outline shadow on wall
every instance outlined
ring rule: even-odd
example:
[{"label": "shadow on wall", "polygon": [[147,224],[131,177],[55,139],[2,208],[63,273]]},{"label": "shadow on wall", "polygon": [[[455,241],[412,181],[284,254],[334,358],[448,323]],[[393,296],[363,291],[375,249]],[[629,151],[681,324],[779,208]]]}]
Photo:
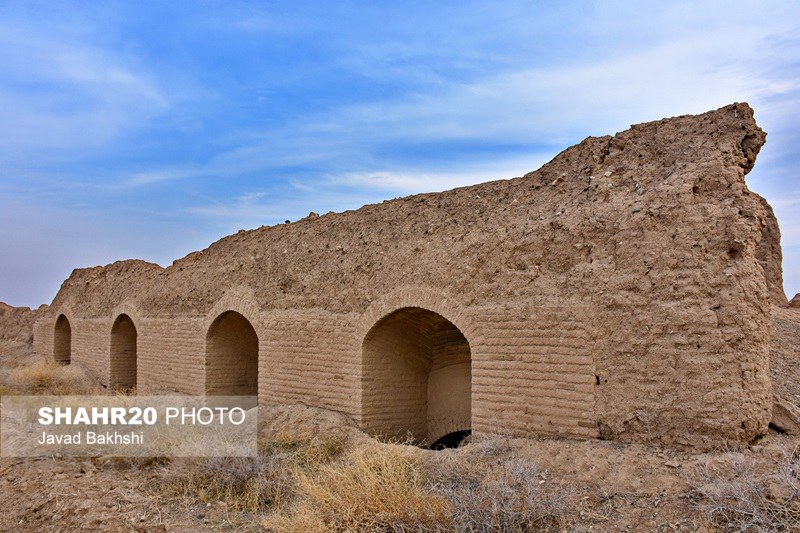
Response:
[{"label": "shadow on wall", "polygon": [[362,423],[365,430],[377,436],[404,439],[409,437],[418,444],[435,442],[446,434],[471,430],[471,353],[468,341],[457,327],[439,314],[422,308],[411,307],[398,310],[384,317],[368,332],[362,347]]},{"label": "shadow on wall", "polygon": [[135,389],[137,384],[137,330],[131,318],[125,314],[121,314],[115,321],[112,327],[111,334],[110,359],[110,385],[113,390],[129,391]]},{"label": "shadow on wall", "polygon": [[61,313],[56,321],[54,333],[54,347],[53,352],[55,361],[66,365],[71,363],[71,327],[69,321],[65,315]]},{"label": "shadow on wall", "polygon": [[205,391],[207,396],[249,396],[256,397],[258,393],[258,359],[259,343],[257,335],[251,323],[242,314],[232,311],[227,311],[218,316],[210,326],[206,338],[206,366]]}]

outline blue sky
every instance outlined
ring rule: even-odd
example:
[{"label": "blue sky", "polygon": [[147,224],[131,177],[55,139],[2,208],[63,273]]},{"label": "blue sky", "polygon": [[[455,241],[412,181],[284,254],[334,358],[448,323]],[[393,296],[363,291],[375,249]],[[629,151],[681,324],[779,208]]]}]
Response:
[{"label": "blue sky", "polygon": [[0,4],[0,300],[16,305],[48,304],[72,269],[136,257],[164,265],[235,230],[299,219],[311,212],[341,211],[384,199],[525,174],[584,137],[619,132],[633,123],[717,108],[735,101],[749,101],[769,138],[747,183],[774,205],[783,235],[785,287],[790,297],[800,290],[800,153],[800,3],[795,1],[723,2],[504,1],[282,2],[45,2],[8,0]]}]

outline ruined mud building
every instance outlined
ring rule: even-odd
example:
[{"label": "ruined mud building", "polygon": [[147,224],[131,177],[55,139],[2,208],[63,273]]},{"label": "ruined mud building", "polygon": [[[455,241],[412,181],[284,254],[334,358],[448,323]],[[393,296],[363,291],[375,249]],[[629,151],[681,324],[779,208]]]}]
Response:
[{"label": "ruined mud building", "polygon": [[35,350],[59,361],[80,363],[108,387],[136,387],[139,394],[170,390],[191,394],[257,395],[261,404],[299,403],[345,412],[375,435],[407,435],[428,443],[456,430],[508,430],[518,435],[543,434],[633,441],[654,438],[666,445],[702,447],[748,441],[765,432],[770,419],[771,389],[768,367],[770,302],[783,303],[778,226],[769,204],[746,188],[745,180],[765,139],[747,104],[735,104],[698,116],[684,116],[635,126],[612,137],[591,137],[562,153],[539,170],[522,177],[405,198],[283,225],[238,232],[165,267],[136,260],[77,270],[65,281],[46,315],[35,324]]}]

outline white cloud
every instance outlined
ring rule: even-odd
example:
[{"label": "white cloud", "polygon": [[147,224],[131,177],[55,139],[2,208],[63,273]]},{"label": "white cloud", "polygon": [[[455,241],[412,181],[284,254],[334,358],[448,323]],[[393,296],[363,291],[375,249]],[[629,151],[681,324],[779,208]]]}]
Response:
[{"label": "white cloud", "polygon": [[375,102],[343,108],[327,116],[313,118],[307,126],[311,130],[336,132],[379,139],[389,141],[393,139],[550,139],[559,142],[590,126],[597,133],[608,133],[610,128],[623,128],[630,124],[676,114],[701,112],[733,102],[749,99],[759,101],[800,88],[798,78],[773,78],[772,71],[777,64],[791,61],[795,55],[781,46],[769,42],[769,29],[743,30],[705,31],[678,40],[635,51],[623,50],[605,60],[539,68],[524,68],[485,77],[466,84],[456,83],[432,92],[394,101]]},{"label": "white cloud", "polygon": [[[605,134],[627,128],[629,124],[676,114],[701,112],[736,101],[751,100],[761,116],[778,119],[774,98],[800,89],[800,80],[774,72],[797,55],[800,33],[786,33],[783,22],[769,25],[698,29],[675,40],[632,51],[624,49],[602,61],[577,60],[569,64],[536,68],[524,67],[487,75],[469,82],[435,83],[427,86],[426,92],[409,94],[405,97],[344,106],[321,112],[309,113],[274,129],[242,133],[242,142],[212,158],[208,163],[180,168],[157,169],[130,177],[127,185],[145,185],[167,180],[206,176],[236,176],[248,173],[269,173],[269,169],[315,164],[355,186],[412,192],[428,187],[433,173],[437,184],[464,184],[475,180],[475,171],[468,168],[446,174],[436,170],[447,162],[432,162],[428,168],[419,167],[409,171],[393,167],[374,155],[376,146],[390,150],[399,143],[458,141],[547,145],[564,148],[589,134]],[[509,174],[503,169],[491,170],[498,163],[496,154],[472,158],[471,164],[482,164],[481,176]],[[528,164],[515,172],[533,169]]]},{"label": "white cloud", "polygon": [[41,30],[13,26],[7,23],[0,26],[0,62],[4,70],[0,83],[0,144],[7,157],[25,150],[71,149],[96,146],[111,140],[121,133],[146,123],[149,119],[165,111],[171,105],[157,83],[131,60],[73,36],[46,34]]},{"label": "white cloud", "polygon": [[770,202],[776,214],[779,224],[781,232],[781,241],[784,246],[791,246],[800,247],[800,196],[789,196],[771,200]]},{"label": "white cloud", "polygon": [[[304,216],[310,210],[321,212],[352,208],[391,196],[438,190],[522,174],[538,167],[558,150],[591,134],[610,134],[634,123],[677,114],[700,112],[735,101],[749,100],[770,137],[755,172],[773,157],[770,150],[790,150],[771,136],[781,128],[794,129],[800,118],[798,107],[800,40],[796,3],[772,3],[756,11],[740,3],[655,3],[646,7],[624,3],[586,2],[548,7],[539,19],[528,3],[458,7],[457,20],[441,20],[451,9],[439,6],[433,15],[406,19],[407,28],[378,28],[342,45],[348,24],[328,27],[312,17],[296,17],[299,28],[271,15],[221,17],[216,21],[246,35],[326,32],[321,41],[336,49],[313,69],[313,76],[345,73],[401,89],[350,105],[325,94],[329,107],[291,108],[293,119],[258,127],[212,117],[221,127],[208,142],[207,162],[181,164],[179,150],[155,154],[164,165],[113,170],[125,178],[114,183],[98,178],[90,202],[102,202],[103,194],[124,194],[131,188],[155,195],[168,181],[197,180],[194,199],[205,194],[200,178],[242,178],[235,189],[256,191],[192,207],[177,203],[171,211],[194,227],[193,241],[201,246],[214,235]],[[122,150],[111,142],[164,116],[178,123],[202,124],[205,116],[191,109],[172,114],[182,93],[170,80],[181,77],[200,105],[219,106],[222,100],[242,95],[200,80],[220,72],[158,72],[161,58],[140,58],[91,36],[99,23],[90,9],[89,27],[61,31],[54,22],[38,27],[0,20],[0,155],[5,171],[20,161],[36,161],[30,153],[47,153],[49,168],[60,166],[50,151],[70,154]],[[92,221],[110,229],[108,234],[95,234],[86,220],[73,221],[73,212],[39,210],[49,222],[33,227],[48,239],[2,249],[21,257],[30,249],[60,251],[59,245],[68,241],[74,254],[59,255],[60,264],[80,264],[113,256],[122,247],[137,256],[131,243],[143,240],[141,227],[110,235],[114,225]],[[799,210],[786,174],[772,192],[790,261],[800,243]],[[497,150],[434,154],[424,147],[451,144],[498,145]],[[139,255],[153,255],[152,248],[178,239],[172,234],[141,245]],[[147,217],[133,218],[130,212],[119,213],[119,228],[136,228]],[[425,151],[425,160],[401,154],[398,145]],[[282,89],[312,75],[305,66]],[[550,52],[547,31],[557,52],[541,62],[535,52]],[[16,270],[3,272],[5,279],[31,278]],[[518,155],[524,145],[532,146],[527,156]],[[37,251],[35,260],[51,264]],[[800,280],[800,274],[788,274],[787,280]],[[48,195],[61,190],[48,184]],[[241,83],[261,83],[252,77]],[[14,262],[30,269],[31,262]]]},{"label": "white cloud", "polygon": [[549,160],[553,154],[532,154],[527,157],[494,160],[471,166],[462,164],[453,166],[448,171],[431,171],[416,169],[407,169],[404,173],[387,170],[349,172],[338,174],[327,174],[302,181],[293,180],[290,184],[295,191],[280,196],[269,191],[257,190],[242,194],[232,200],[222,200],[189,208],[184,211],[195,218],[201,226],[218,228],[220,234],[229,234],[241,229],[258,227],[265,224],[279,224],[287,220],[294,221],[306,216],[311,211],[322,213],[355,209],[369,203],[375,203],[388,198],[424,192],[436,192],[497,179],[506,179],[522,175]]},{"label": "white cloud", "polygon": [[173,170],[165,169],[153,171],[136,173],[121,182],[123,187],[134,187],[150,185],[162,182],[198,176],[202,173],[201,169],[186,167]]},{"label": "white cloud", "polygon": [[383,170],[350,172],[341,174],[327,174],[326,180],[330,186],[350,186],[364,189],[404,194],[412,194],[426,192],[439,192],[458,187],[496,180],[518,177],[538,168],[557,154],[554,153],[533,153],[527,156],[508,159],[485,159],[472,165],[460,163],[452,165],[448,171],[441,171],[420,169],[403,171]]}]

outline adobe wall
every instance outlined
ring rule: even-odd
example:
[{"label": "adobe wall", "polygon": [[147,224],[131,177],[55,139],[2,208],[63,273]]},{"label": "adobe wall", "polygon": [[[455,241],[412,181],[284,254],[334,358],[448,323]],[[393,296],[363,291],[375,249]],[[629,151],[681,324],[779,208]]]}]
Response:
[{"label": "adobe wall", "polygon": [[25,307],[14,307],[0,301],[0,342],[3,346],[7,345],[31,345],[33,341],[32,330],[33,325],[39,316],[45,312],[46,306],[36,310]]},{"label": "adobe wall", "polygon": [[31,353],[33,340],[33,326],[38,318],[46,313],[47,306],[43,305],[38,309],[32,309],[25,307],[16,307],[0,302],[0,356],[11,359],[20,359]]},{"label": "adobe wall", "polygon": [[[73,327],[72,361],[86,366],[102,380],[109,379],[110,330],[116,317],[126,311],[138,330],[138,392],[172,390],[201,395],[205,389],[206,335],[216,317],[234,310],[250,321],[258,338],[258,396],[261,403],[299,402],[345,412],[365,424],[386,424],[402,410],[374,409],[376,402],[391,406],[391,390],[382,396],[370,390],[374,361],[364,343],[373,327],[392,312],[411,307],[434,312],[454,325],[469,343],[471,382],[469,414],[473,431],[505,429],[521,435],[554,434],[586,438],[601,437],[631,441],[654,440],[670,445],[701,447],[748,441],[767,430],[771,406],[768,353],[770,298],[782,301],[777,224],[769,206],[743,182],[765,138],[747,104],[735,104],[701,115],[680,117],[639,125],[612,137],[589,138],[525,177],[398,199],[339,214],[313,215],[295,223],[238,232],[163,268],[136,260],[74,271],[34,330],[36,351],[52,357],[54,320],[63,312]],[[441,380],[461,380],[465,373],[455,371]],[[424,402],[434,403],[439,392],[434,386]]]}]

